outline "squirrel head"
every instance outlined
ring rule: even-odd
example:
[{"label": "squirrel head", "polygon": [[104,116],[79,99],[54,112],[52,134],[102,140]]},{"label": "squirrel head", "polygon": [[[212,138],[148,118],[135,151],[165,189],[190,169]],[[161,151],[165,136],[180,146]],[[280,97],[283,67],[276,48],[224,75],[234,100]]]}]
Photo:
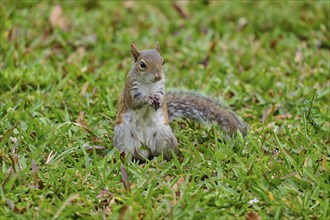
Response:
[{"label": "squirrel head", "polygon": [[144,81],[152,83],[159,81],[163,78],[164,70],[163,66],[164,64],[164,60],[162,56],[161,58],[160,51],[160,47],[158,41],[155,48],[154,49],[139,51],[135,45],[133,43],[131,46],[131,52],[133,59],[133,64],[132,68],[134,73],[138,76]]}]

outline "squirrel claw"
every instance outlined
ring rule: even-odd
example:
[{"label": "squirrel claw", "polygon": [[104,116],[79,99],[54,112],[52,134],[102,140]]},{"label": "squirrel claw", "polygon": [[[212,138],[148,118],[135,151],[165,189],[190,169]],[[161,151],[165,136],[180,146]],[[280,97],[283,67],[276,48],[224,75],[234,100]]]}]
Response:
[{"label": "squirrel claw", "polygon": [[158,110],[160,108],[160,104],[159,103],[154,103],[152,106],[157,112],[157,108]]},{"label": "squirrel claw", "polygon": [[160,106],[160,97],[157,95],[150,95],[149,98],[148,103],[149,101],[150,106],[157,111],[158,108],[159,110]]}]

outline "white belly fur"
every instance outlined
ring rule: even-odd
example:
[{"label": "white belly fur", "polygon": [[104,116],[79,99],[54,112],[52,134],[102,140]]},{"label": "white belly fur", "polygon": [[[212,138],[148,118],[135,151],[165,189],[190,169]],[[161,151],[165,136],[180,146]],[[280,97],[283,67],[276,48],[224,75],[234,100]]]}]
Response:
[{"label": "white belly fur", "polygon": [[159,130],[160,126],[163,126],[165,122],[165,118],[163,113],[161,109],[155,110],[151,106],[146,106],[139,110],[129,111],[124,114],[124,122],[130,130],[132,136],[134,136],[141,144],[145,145],[149,148],[151,152],[156,152],[155,133]]}]

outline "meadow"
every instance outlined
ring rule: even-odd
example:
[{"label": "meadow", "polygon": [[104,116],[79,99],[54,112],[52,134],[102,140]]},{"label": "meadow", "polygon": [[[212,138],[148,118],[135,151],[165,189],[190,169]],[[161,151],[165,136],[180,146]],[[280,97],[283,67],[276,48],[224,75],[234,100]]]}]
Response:
[{"label": "meadow", "polygon": [[[329,23],[330,5],[328,1],[158,1],[89,1],[1,1],[0,30],[1,49],[0,64],[0,219],[261,219],[330,219],[330,176],[330,52]],[[113,146],[113,133],[117,102],[132,62],[130,46],[133,41],[139,49],[153,48],[158,40],[160,44],[161,53],[165,60],[167,90],[176,89],[199,91],[231,107],[249,126],[248,136],[225,137],[216,125],[207,126],[184,120],[175,121],[170,125],[179,141],[182,155],[168,162],[160,156],[144,163],[129,162]]]}]

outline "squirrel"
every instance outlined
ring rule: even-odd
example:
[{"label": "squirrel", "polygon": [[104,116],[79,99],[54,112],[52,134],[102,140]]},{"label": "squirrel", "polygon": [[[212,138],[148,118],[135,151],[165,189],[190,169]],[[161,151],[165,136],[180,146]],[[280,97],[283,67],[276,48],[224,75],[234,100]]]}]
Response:
[{"label": "squirrel", "polygon": [[226,134],[234,135],[238,129],[244,137],[247,132],[247,127],[245,123],[228,108],[224,106],[212,99],[194,92],[178,91],[165,93],[165,88],[164,59],[160,54],[160,46],[157,41],[155,49],[144,50],[139,51],[133,43],[131,46],[131,52],[133,59],[133,63],[130,71],[127,77],[124,89],[119,99],[114,131],[114,146],[121,152],[132,155],[129,157],[139,160],[151,159],[162,154],[166,160],[172,160],[172,152],[179,156],[178,142],[170,126],[170,121],[175,118],[185,118],[207,123],[216,122]]}]

